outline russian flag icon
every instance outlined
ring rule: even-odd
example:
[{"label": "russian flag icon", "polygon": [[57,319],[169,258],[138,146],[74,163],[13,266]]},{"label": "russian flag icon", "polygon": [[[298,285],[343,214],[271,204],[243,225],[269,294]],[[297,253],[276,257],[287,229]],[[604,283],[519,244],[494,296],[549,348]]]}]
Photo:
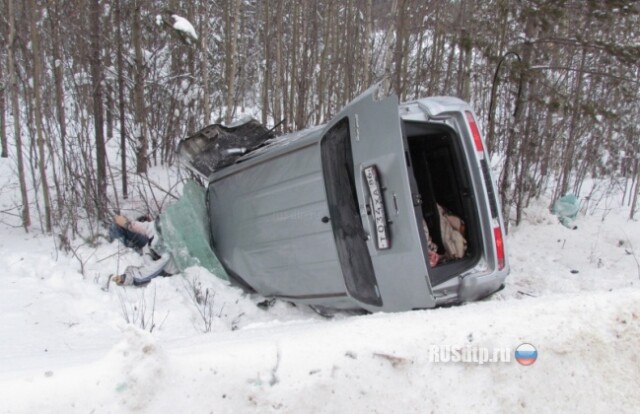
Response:
[{"label": "russian flag icon", "polygon": [[528,366],[533,364],[537,359],[538,354],[536,348],[531,344],[527,343],[523,343],[516,348],[515,353],[515,358],[517,362],[524,366]]}]

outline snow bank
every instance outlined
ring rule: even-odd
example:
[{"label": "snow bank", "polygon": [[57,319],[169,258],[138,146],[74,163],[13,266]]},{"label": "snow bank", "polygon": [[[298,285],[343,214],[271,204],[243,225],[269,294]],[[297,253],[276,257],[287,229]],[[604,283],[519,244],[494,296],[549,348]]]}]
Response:
[{"label": "snow bank", "polygon": [[[266,311],[257,305],[265,298],[248,295],[217,278],[203,268],[193,267],[176,277],[158,278],[145,288],[121,287],[108,283],[109,277],[122,271],[129,265],[138,265],[145,259],[116,242],[96,247],[81,246],[76,249],[77,259],[55,249],[52,239],[25,234],[19,229],[5,229],[0,238],[0,266],[3,270],[3,283],[0,287],[0,379],[23,375],[29,375],[43,367],[49,369],[75,363],[93,361],[118,342],[129,325],[153,332],[154,337],[163,341],[186,337],[197,337],[203,334],[230,331],[261,323],[275,323],[300,320],[317,320],[321,318],[308,308],[298,308],[280,301]],[[84,275],[78,271],[82,260],[84,267]]]},{"label": "snow bank", "polygon": [[583,291],[606,291],[611,289],[640,286],[640,266],[637,261],[640,260],[640,222],[627,220],[628,207],[610,207],[598,211],[596,215],[585,216],[581,213],[575,222],[578,230],[571,230],[559,224],[558,218],[548,212],[548,200],[538,200],[527,210],[523,223],[518,227],[512,227],[508,242],[511,271],[505,291],[499,296],[513,298],[533,296],[537,297],[557,293],[575,293]]},{"label": "snow bank", "polygon": [[[640,364],[635,348],[640,338],[640,291],[620,290],[615,292],[586,294],[521,301],[477,303],[461,307],[390,315],[380,314],[352,318],[328,323],[246,329],[236,333],[220,334],[202,341],[176,341],[161,345],[150,334],[131,328],[124,331],[122,341],[101,359],[89,366],[49,371],[27,379],[13,379],[0,382],[4,412],[119,412],[134,409],[140,412],[303,412],[487,412],[633,412],[640,403]],[[429,348],[440,345],[514,348],[524,342],[534,344],[540,354],[535,364],[526,368],[515,361],[483,364],[430,362]]]}]

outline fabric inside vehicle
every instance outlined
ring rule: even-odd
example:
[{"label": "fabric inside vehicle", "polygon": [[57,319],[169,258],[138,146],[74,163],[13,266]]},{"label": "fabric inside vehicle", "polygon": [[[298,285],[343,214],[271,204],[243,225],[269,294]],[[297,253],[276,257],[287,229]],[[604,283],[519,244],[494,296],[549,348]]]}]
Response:
[{"label": "fabric inside vehicle", "polygon": [[[427,237],[434,246],[440,260],[430,260],[430,276],[434,285],[446,280],[470,267],[476,262],[479,254],[479,237],[477,212],[470,185],[468,170],[458,135],[448,127],[418,122],[405,122],[404,127],[410,152],[412,168],[422,202],[421,208],[428,231]],[[452,254],[446,245],[452,242],[461,243],[460,234],[464,239],[465,246],[463,254]],[[451,226],[459,228],[452,232]],[[457,224],[461,221],[462,225]]]}]

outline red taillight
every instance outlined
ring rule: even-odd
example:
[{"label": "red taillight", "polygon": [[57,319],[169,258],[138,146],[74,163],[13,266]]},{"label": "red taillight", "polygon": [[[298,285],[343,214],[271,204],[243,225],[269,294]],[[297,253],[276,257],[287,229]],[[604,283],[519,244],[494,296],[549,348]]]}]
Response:
[{"label": "red taillight", "polygon": [[483,150],[483,146],[481,137],[475,119],[473,115],[470,111],[465,111],[467,121],[471,130],[475,145],[477,151],[482,152]]},{"label": "red taillight", "polygon": [[505,266],[505,255],[504,242],[502,232],[500,227],[494,228],[494,233],[496,252],[497,256],[498,270],[502,270]]}]

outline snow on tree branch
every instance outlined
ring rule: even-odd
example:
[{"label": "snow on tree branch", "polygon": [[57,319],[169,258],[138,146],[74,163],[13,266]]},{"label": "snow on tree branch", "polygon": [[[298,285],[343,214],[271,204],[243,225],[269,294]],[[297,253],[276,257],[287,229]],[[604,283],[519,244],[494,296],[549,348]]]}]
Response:
[{"label": "snow on tree branch", "polygon": [[163,22],[168,27],[172,28],[174,33],[180,37],[183,42],[190,45],[194,43],[198,40],[198,36],[193,26],[189,20],[181,16],[170,11],[164,11],[162,16],[157,14],[156,19],[156,24],[160,26]]}]

